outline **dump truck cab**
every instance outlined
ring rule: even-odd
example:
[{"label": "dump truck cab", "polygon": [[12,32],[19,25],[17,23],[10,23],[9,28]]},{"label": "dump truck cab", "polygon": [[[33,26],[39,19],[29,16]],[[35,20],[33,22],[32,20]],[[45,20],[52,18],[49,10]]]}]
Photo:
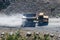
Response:
[{"label": "dump truck cab", "polygon": [[44,16],[43,18],[43,22],[48,22],[48,16]]},{"label": "dump truck cab", "polygon": [[38,16],[38,26],[41,26],[48,25],[48,16],[45,16],[44,13],[39,13]]}]

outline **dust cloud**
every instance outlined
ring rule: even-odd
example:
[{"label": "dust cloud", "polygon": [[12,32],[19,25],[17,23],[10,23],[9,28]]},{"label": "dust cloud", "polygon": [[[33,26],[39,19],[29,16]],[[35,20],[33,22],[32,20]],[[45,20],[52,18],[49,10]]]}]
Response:
[{"label": "dust cloud", "polygon": [[13,14],[9,16],[1,14],[0,15],[0,26],[21,26],[23,22],[23,18],[22,20],[23,14],[19,14],[15,13],[17,14]]}]

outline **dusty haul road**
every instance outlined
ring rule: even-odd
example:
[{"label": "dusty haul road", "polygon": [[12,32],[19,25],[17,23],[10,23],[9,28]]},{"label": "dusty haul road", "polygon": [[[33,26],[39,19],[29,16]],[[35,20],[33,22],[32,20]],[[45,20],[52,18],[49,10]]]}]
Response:
[{"label": "dusty haul road", "polygon": [[[60,31],[60,18],[49,18],[49,24],[45,26],[41,26],[37,27],[39,26],[33,27],[20,27],[21,24],[23,24],[23,20],[22,19],[23,15],[19,14],[21,15],[15,14],[17,15],[5,16],[0,16],[0,29],[3,28],[6,28],[6,26],[10,28],[10,27],[14,28],[12,27],[20,28],[24,30],[30,30],[43,31],[47,31],[51,32],[49,31],[54,32],[60,32],[59,29]],[[2,26],[3,26],[4,27],[2,27]]]}]

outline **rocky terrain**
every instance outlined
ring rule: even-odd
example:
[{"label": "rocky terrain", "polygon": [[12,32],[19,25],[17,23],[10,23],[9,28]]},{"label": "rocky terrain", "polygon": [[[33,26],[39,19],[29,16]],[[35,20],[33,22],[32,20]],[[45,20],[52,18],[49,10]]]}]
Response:
[{"label": "rocky terrain", "polygon": [[18,13],[23,13],[21,12],[26,13],[36,13],[43,12],[47,15],[56,17],[54,16],[60,16],[60,0],[9,0],[10,4],[6,9],[1,10],[1,14],[3,11],[5,14]]}]

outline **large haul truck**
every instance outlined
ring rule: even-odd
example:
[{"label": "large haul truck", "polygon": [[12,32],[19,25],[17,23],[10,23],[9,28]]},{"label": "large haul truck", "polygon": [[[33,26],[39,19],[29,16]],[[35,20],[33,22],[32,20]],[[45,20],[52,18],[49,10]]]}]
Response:
[{"label": "large haul truck", "polygon": [[[26,13],[27,16],[26,16],[27,17],[22,19],[26,19],[25,24],[23,24],[25,28],[26,27],[35,27],[37,22],[38,25],[36,26],[41,26],[48,25],[48,19],[49,21],[48,16],[45,16],[44,13],[40,13],[38,14],[29,14],[28,15]],[[29,18],[28,16],[29,15]]]}]

